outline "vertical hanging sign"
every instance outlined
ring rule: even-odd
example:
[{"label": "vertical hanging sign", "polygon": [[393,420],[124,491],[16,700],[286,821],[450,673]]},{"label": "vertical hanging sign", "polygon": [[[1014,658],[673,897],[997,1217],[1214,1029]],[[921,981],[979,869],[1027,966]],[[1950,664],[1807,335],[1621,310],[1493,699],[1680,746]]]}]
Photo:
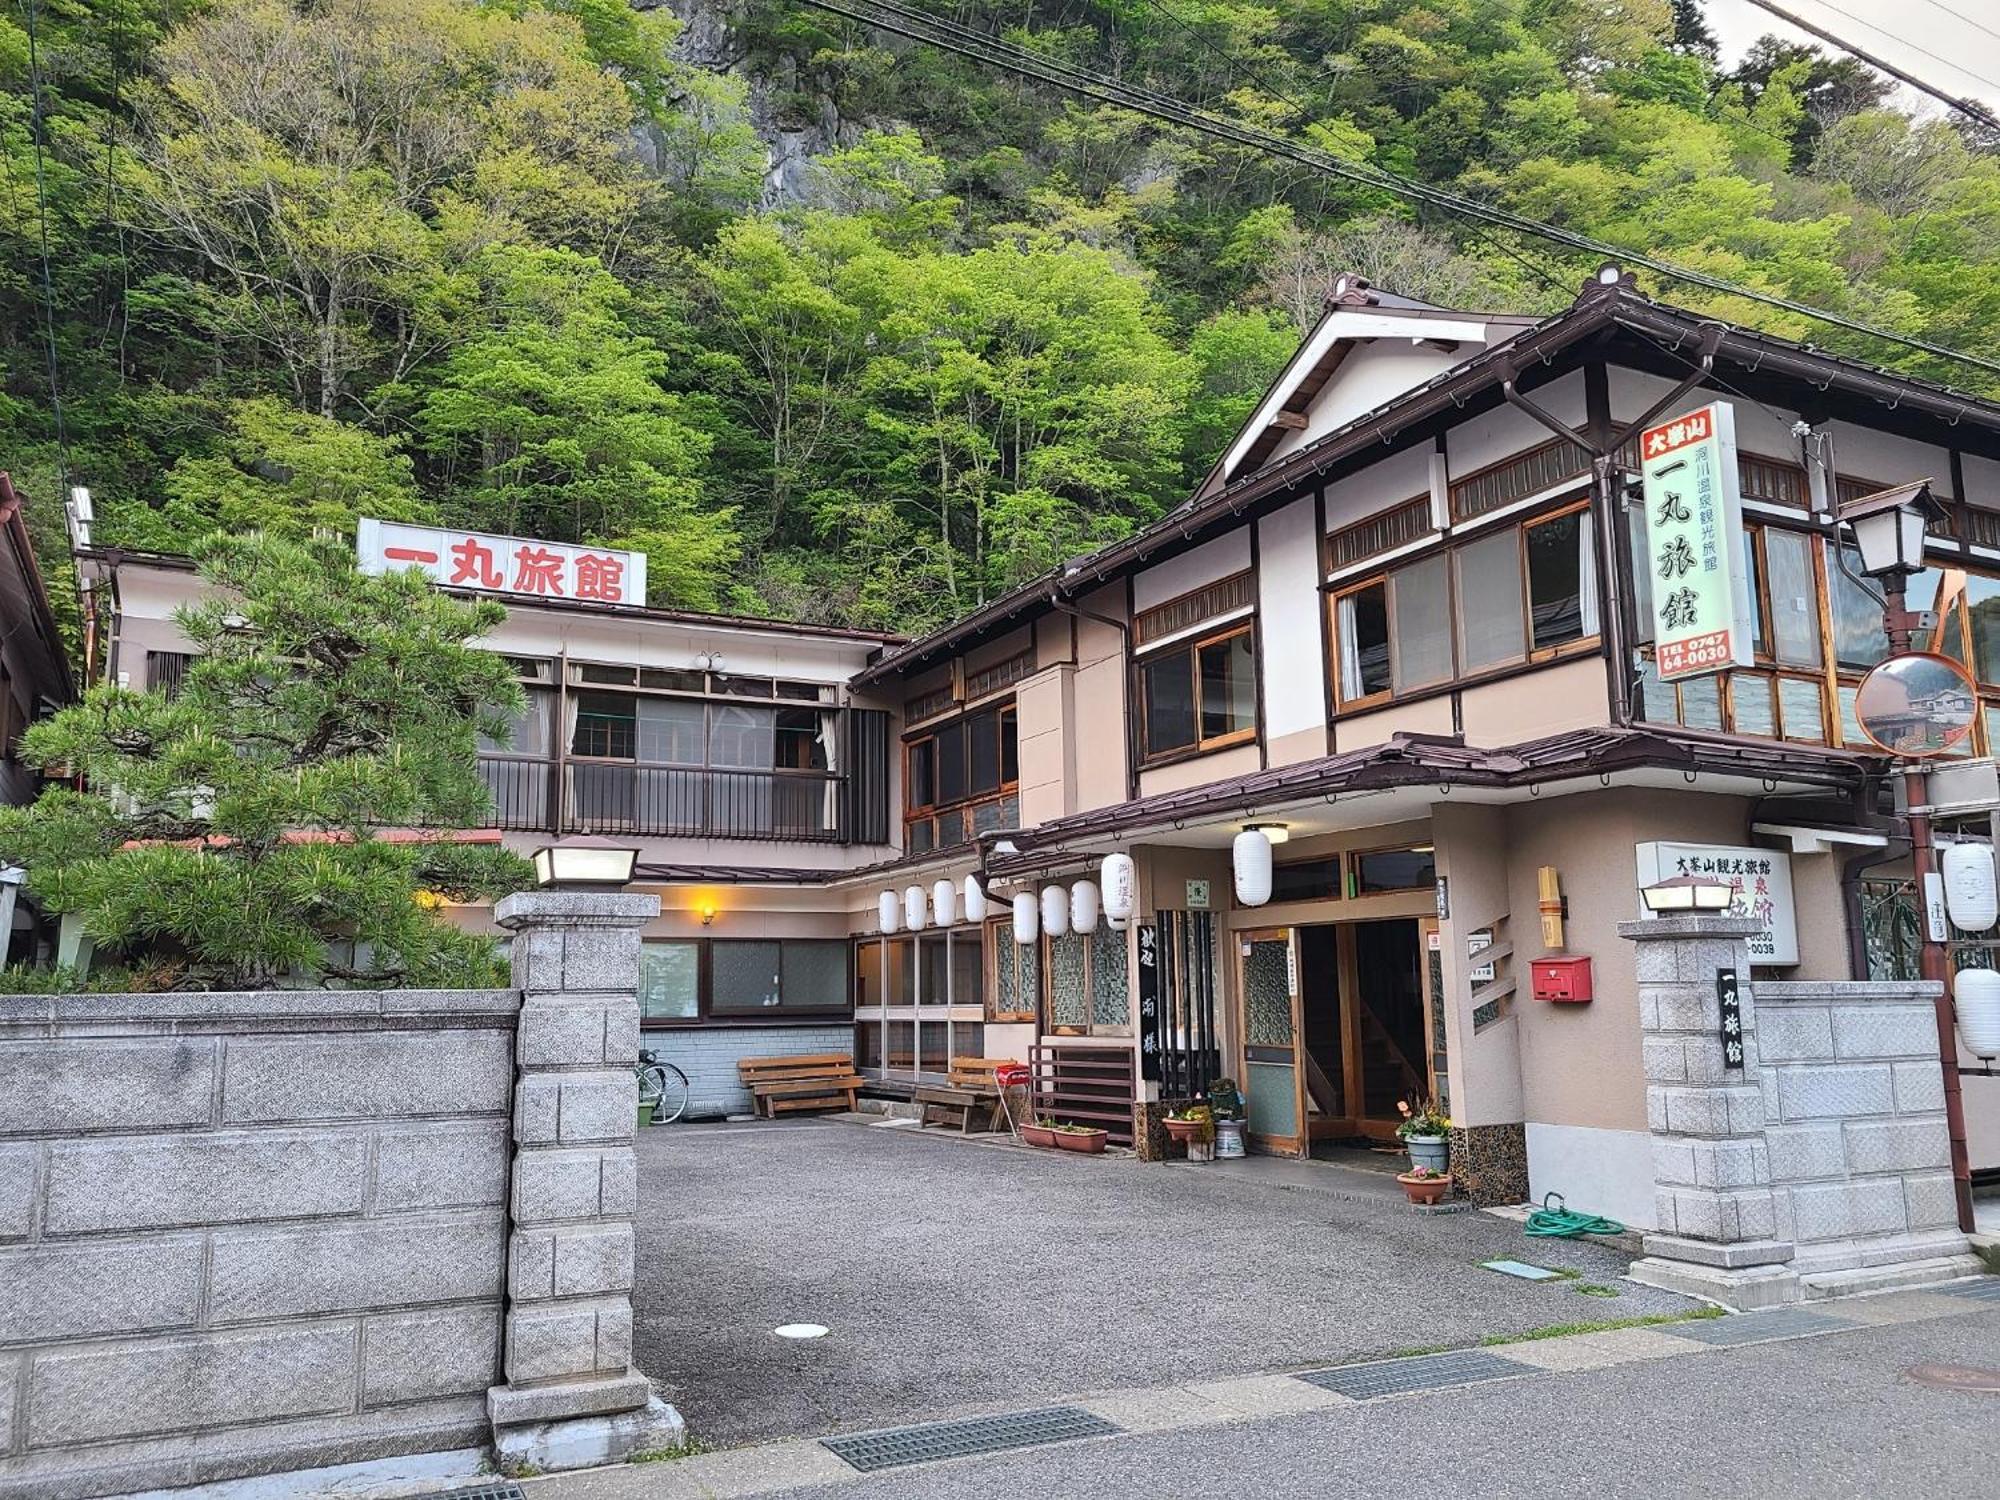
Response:
[{"label": "vertical hanging sign", "polygon": [[1136,926],[1139,1027],[1142,1080],[1157,1082],[1162,1078],[1162,1035],[1159,970],[1158,926],[1153,923],[1143,923]]},{"label": "vertical hanging sign", "polygon": [[1720,1038],[1725,1070],[1742,1070],[1745,1065],[1745,1057],[1738,976],[1733,968],[1717,969],[1716,990],[1718,999]]},{"label": "vertical hanging sign", "polygon": [[1742,566],[1743,524],[1732,405],[1717,402],[1642,431],[1640,441],[1649,576],[1652,599],[1656,666],[1661,679],[1670,681],[1753,663],[1748,581]]}]

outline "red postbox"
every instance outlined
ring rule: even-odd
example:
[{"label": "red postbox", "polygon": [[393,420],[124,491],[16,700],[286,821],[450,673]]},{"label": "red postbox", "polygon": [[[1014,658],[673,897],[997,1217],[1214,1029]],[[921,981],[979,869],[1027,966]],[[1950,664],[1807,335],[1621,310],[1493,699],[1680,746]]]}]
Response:
[{"label": "red postbox", "polygon": [[1533,960],[1531,964],[1531,993],[1536,1000],[1564,1003],[1584,1003],[1593,1000],[1591,959],[1587,956],[1561,956]]}]

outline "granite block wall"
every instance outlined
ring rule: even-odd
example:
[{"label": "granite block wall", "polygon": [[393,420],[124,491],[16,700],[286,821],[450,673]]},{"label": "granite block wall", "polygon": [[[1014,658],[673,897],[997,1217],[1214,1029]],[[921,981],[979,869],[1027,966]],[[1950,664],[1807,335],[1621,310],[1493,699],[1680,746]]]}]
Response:
[{"label": "granite block wall", "polygon": [[0,1437],[0,1500],[92,1496],[489,1443],[486,1393],[499,1376],[506,1282],[510,1115],[518,992],[286,992],[0,998]]}]

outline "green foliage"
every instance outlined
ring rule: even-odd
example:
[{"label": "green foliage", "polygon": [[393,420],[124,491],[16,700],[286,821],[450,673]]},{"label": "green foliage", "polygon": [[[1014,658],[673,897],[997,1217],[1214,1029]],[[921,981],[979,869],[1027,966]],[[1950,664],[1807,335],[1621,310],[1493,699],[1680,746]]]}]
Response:
[{"label": "green foliage", "polygon": [[213,988],[256,987],[275,982],[463,986],[495,981],[491,943],[437,916],[441,900],[485,898],[525,884],[526,864],[497,846],[460,844],[440,835],[487,822],[487,794],[476,769],[476,736],[502,736],[520,694],[502,657],[470,644],[502,617],[497,604],[467,605],[438,594],[418,572],[361,576],[344,541],[285,542],[254,535],[210,538],[195,551],[214,596],[179,613],[178,623],[200,655],[176,696],[103,685],[26,734],[22,754],[30,764],[82,778],[88,793],[54,784],[31,807],[0,809],[0,853],[28,867],[30,888],[51,911],[77,914],[96,943],[183,967],[178,983]]}]

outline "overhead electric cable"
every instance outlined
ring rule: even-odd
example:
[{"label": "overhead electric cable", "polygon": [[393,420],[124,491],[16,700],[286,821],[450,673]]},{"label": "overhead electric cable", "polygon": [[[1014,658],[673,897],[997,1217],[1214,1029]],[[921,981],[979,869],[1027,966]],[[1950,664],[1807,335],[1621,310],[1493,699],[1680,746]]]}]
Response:
[{"label": "overhead electric cable", "polygon": [[1767,0],[1747,0],[1753,5],[1844,51],[1893,78],[1936,99],[1990,129],[2000,130],[2000,117],[1973,100],[1958,97],[1904,69],[1856,46],[1837,35]]},{"label": "overhead electric cable", "polygon": [[1941,64],[1964,77],[1986,87],[2000,90],[2000,84],[1990,78],[1966,68],[1964,64],[1908,40],[1863,17],[1832,3],[1828,0],[1816,0],[1822,8],[1877,34],[1899,41],[1912,52]]},{"label": "overhead electric cable", "polygon": [[1252,127],[1195,107],[1177,99],[1015,47],[992,36],[886,0],[800,0],[803,4],[1163,121],[1309,166],[1380,192],[1425,203],[1463,217],[1557,243],[1723,295],[1737,297],[2000,375],[1999,362],[1773,294],[1752,289],[1605,240],[1563,229]]},{"label": "overhead electric cable", "polygon": [[1967,25],[1992,37],[2000,40],[2000,31],[1938,0],[1924,0],[1924,2]]}]

